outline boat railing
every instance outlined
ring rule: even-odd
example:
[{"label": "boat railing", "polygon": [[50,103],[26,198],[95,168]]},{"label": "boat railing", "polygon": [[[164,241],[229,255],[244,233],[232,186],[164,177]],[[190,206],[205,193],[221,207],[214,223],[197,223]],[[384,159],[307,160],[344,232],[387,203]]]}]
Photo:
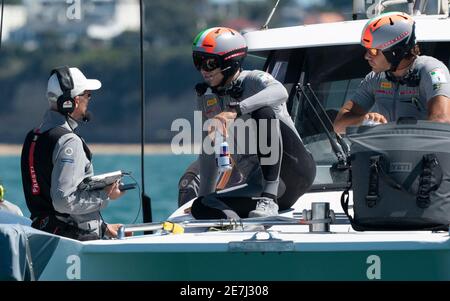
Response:
[{"label": "boat railing", "polygon": [[273,226],[309,225],[309,232],[317,232],[324,233],[330,231],[330,224],[349,224],[348,217],[343,213],[335,213],[329,207],[329,203],[325,202],[313,202],[310,210],[305,209],[301,212],[294,212],[292,217],[278,216],[251,218],[233,219],[190,220],[177,223],[177,222],[168,221],[148,223],[124,225],[119,228],[118,235],[118,239],[123,239],[133,233],[145,231],[163,231],[167,233],[180,234],[184,233],[184,230],[188,228],[213,228],[227,231],[232,230],[245,231],[250,226],[260,226],[266,229]]}]

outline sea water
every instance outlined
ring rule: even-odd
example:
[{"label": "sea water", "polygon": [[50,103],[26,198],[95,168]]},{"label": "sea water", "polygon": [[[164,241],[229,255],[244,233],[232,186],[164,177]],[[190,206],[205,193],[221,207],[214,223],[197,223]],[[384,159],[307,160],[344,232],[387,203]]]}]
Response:
[{"label": "sea water", "polygon": [[[178,196],[178,182],[188,165],[196,159],[196,155],[153,154],[144,156],[145,170],[144,176],[145,182],[145,194],[151,198],[152,213],[153,221],[164,221],[178,206],[177,200]],[[19,206],[26,217],[30,215],[25,202],[22,185],[20,166],[20,156],[0,156],[0,182],[5,188],[5,199]],[[142,222],[142,212],[139,189],[129,190],[119,199],[110,202],[109,206],[102,210],[102,215],[107,222],[112,223],[122,223],[126,224],[134,222],[138,223]],[[107,155],[95,154],[93,160],[94,172],[97,174],[118,170],[130,172],[141,187],[141,173],[140,168],[141,164],[139,155],[123,155],[121,154]],[[130,183],[134,181],[129,177],[125,177],[123,182]]]}]

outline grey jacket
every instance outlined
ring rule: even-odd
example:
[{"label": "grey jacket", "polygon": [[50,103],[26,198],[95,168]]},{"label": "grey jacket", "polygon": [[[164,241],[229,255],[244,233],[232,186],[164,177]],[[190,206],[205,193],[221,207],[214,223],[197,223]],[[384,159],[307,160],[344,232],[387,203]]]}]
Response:
[{"label": "grey jacket", "polygon": [[[51,196],[55,210],[61,213],[67,213],[71,217],[65,222],[70,222],[85,230],[92,230],[101,236],[101,230],[102,219],[100,215],[100,210],[106,207],[109,202],[109,198],[104,190],[90,191],[82,190],[78,187],[85,177],[94,175],[93,166],[86,156],[81,138],[73,133],[69,133],[60,137],[54,149],[52,157],[53,169],[51,179]],[[48,130],[59,126],[69,130],[77,128],[78,124],[74,120],[68,119],[70,127],[64,116],[57,112],[49,110],[45,114],[43,122],[40,128],[40,132],[44,132]]]}]

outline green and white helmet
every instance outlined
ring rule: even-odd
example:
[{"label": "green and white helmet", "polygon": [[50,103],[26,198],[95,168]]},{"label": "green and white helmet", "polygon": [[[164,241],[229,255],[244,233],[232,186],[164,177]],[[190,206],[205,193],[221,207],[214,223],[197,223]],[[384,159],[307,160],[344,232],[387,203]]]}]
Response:
[{"label": "green and white helmet", "polygon": [[195,66],[198,70],[202,69],[207,71],[211,71],[220,67],[222,72],[225,77],[224,81],[234,74],[241,68],[242,62],[247,54],[247,45],[245,39],[240,33],[233,29],[224,27],[215,27],[204,30],[195,37],[193,44],[193,61]]}]

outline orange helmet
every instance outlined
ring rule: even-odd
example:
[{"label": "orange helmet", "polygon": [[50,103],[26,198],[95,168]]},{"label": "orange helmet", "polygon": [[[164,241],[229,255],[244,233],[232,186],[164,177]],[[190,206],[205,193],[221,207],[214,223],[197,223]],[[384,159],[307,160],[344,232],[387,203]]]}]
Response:
[{"label": "orange helmet", "polygon": [[382,14],[369,20],[362,31],[361,40],[361,44],[366,48],[373,48],[381,50],[391,65],[391,71],[395,71],[395,70],[400,62],[410,51],[416,45],[415,28],[415,23],[411,16],[402,12],[392,12],[388,13]]},{"label": "orange helmet", "polygon": [[240,33],[233,29],[224,27],[215,27],[204,30],[195,37],[193,44],[193,59],[195,67],[199,70],[202,68],[205,70],[210,71],[220,67],[225,78],[223,82],[241,68],[242,61],[247,56],[247,45],[245,39]]}]

